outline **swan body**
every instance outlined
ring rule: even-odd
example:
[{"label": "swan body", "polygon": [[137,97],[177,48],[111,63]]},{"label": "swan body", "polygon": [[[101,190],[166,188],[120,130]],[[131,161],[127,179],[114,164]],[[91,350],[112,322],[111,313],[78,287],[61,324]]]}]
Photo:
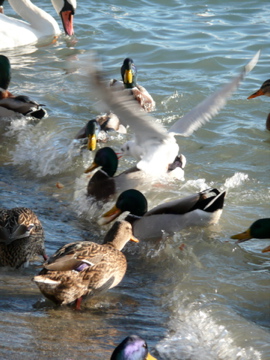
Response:
[{"label": "swan body", "polygon": [[259,51],[245,67],[241,73],[227,84],[208,97],[175,123],[168,131],[160,124],[159,124],[147,113],[139,111],[139,106],[127,96],[119,92],[113,91],[106,87],[101,80],[101,76],[94,66],[91,73],[92,83],[101,101],[115,114],[119,117],[124,125],[129,125],[134,134],[134,142],[129,144],[129,152],[140,157],[137,167],[155,176],[160,176],[166,172],[170,163],[178,155],[179,147],[176,142],[175,135],[189,136],[196,130],[218,113],[225,105],[229,97],[238,86],[248,72],[252,70],[258,60],[260,52]]},{"label": "swan body", "polygon": [[[57,36],[61,34],[61,31],[58,24],[54,18],[49,14],[35,5],[29,0],[8,0],[14,10],[23,20],[7,16],[0,13],[0,50],[4,50],[36,43],[36,42],[45,37],[53,36]],[[71,36],[74,32],[73,27],[73,17],[76,7],[76,0],[52,0],[52,3],[55,9],[62,19],[63,26],[66,34]]]}]

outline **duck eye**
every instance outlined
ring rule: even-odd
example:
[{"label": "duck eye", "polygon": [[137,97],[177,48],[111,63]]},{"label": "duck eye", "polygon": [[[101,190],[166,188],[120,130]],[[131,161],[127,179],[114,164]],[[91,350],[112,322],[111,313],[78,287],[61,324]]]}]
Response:
[{"label": "duck eye", "polygon": [[129,146],[127,146],[127,151],[129,151]]}]

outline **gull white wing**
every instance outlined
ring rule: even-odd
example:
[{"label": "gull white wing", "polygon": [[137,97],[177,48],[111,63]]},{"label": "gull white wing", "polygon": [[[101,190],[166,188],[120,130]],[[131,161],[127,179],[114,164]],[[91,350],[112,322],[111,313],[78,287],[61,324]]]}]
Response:
[{"label": "gull white wing", "polygon": [[195,107],[175,123],[168,131],[173,133],[176,135],[189,136],[196,130],[211,119],[224,107],[232,93],[236,90],[240,83],[244,78],[255,66],[258,60],[260,55],[260,51],[258,51],[249,63],[245,66],[243,70],[240,74],[219,90],[215,92]]}]

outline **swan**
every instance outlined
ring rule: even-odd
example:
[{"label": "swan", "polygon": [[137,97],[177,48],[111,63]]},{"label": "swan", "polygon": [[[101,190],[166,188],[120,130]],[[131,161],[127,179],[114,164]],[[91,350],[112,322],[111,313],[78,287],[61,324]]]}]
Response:
[{"label": "swan", "polygon": [[244,68],[240,74],[234,78],[228,83],[208,97],[176,122],[168,131],[160,124],[148,113],[140,111],[138,104],[122,93],[112,90],[104,85],[102,79],[101,74],[94,63],[90,71],[91,81],[97,95],[105,107],[111,110],[116,116],[120,118],[123,125],[129,125],[135,136],[135,140],[128,143],[126,150],[132,155],[139,160],[137,167],[153,176],[158,177],[164,175],[179,153],[179,146],[175,139],[175,135],[189,136],[196,130],[216,115],[225,105],[229,97],[237,88],[248,72],[251,71],[256,64],[260,54],[259,50],[252,59]]},{"label": "swan", "polygon": [[[7,16],[0,12],[0,50],[5,50],[36,43],[39,40],[48,36],[57,36],[61,34],[61,31],[58,24],[54,18],[49,14],[35,5],[29,0],[8,0],[14,10],[23,20]],[[56,11],[61,18],[63,24],[64,30],[67,35],[74,35],[73,24],[73,17],[76,7],[76,0],[51,0]]]}]

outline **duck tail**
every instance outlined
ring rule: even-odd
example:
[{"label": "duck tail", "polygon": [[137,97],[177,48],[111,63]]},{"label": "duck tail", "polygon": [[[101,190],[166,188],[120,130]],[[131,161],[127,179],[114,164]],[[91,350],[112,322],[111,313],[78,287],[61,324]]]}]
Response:
[{"label": "duck tail", "polygon": [[[205,211],[214,213],[215,211],[223,209],[225,196],[226,195],[226,191],[222,191],[224,192],[220,192],[215,196],[211,197],[207,199],[208,201],[207,205],[202,209]],[[214,190],[216,190],[215,188]]]}]

